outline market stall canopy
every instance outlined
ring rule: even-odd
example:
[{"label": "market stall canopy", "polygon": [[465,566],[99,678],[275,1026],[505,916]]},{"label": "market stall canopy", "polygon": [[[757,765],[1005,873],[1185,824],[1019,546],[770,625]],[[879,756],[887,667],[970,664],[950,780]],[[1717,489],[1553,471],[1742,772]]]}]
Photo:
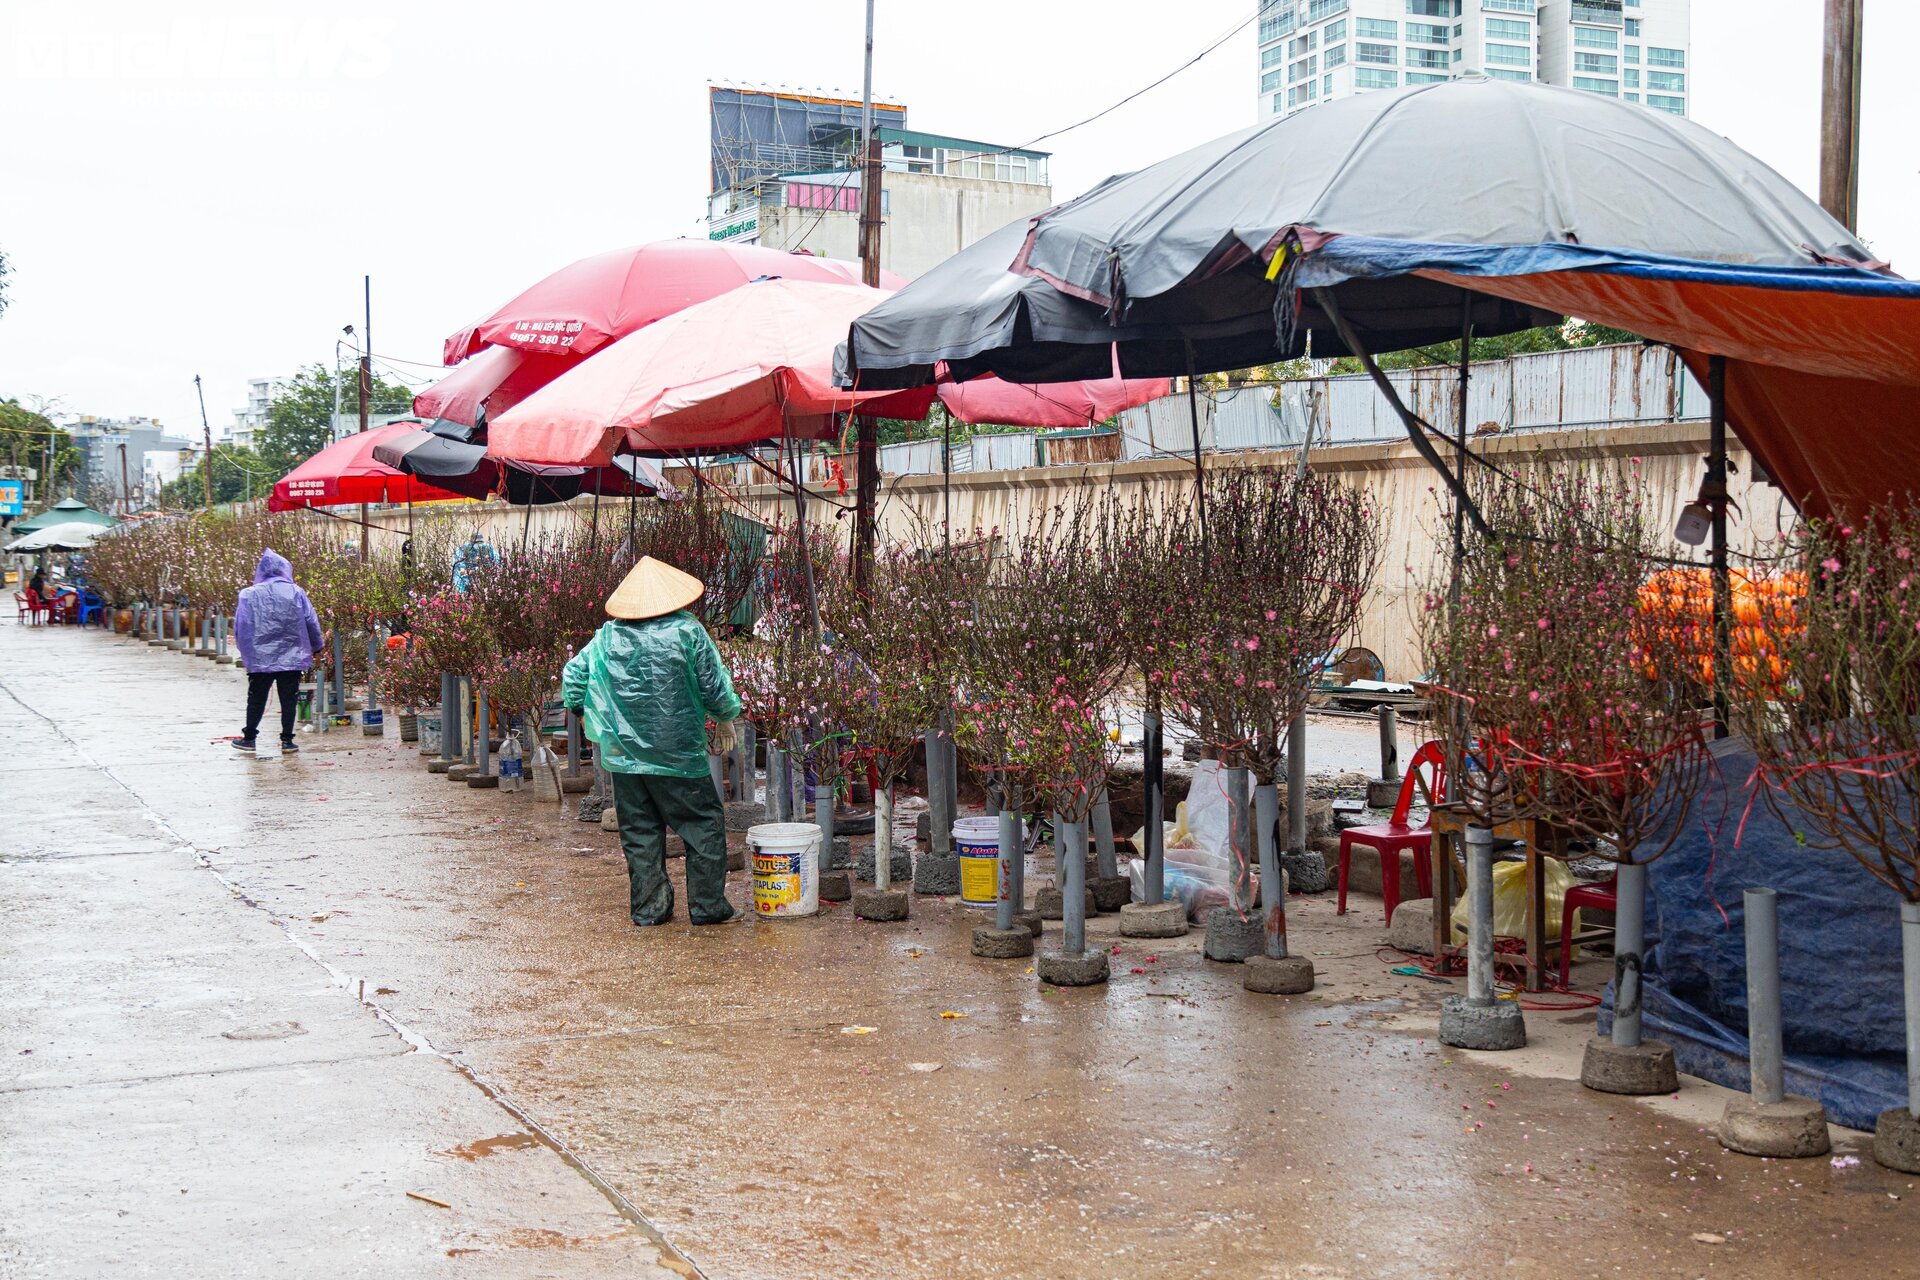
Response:
[{"label": "market stall canopy", "polygon": [[11,553],[29,553],[43,551],[69,551],[82,550],[90,546],[97,537],[106,532],[109,526],[89,521],[77,520],[42,527],[14,540],[6,545],[4,550]]},{"label": "market stall canopy", "polygon": [[[1108,183],[1035,219],[1010,266],[1053,293],[1022,292],[1010,307],[958,309],[937,323],[919,299],[938,273],[929,273],[855,325],[843,375],[868,387],[919,374],[930,354],[955,360],[956,371],[1032,379],[1085,377],[1105,342],[1115,342],[1129,377],[1209,372],[1296,357],[1348,354],[1326,307],[1336,305],[1363,346],[1375,352],[1455,339],[1469,317],[1479,337],[1579,316],[1674,345],[1702,377],[1711,356],[1727,356],[1729,424],[1792,498],[1817,511],[1920,489],[1920,396],[1920,288],[1891,276],[1862,243],[1784,179],[1730,142],[1691,122],[1598,94],[1470,77],[1459,81],[1348,98],[1226,137]],[[1109,325],[1104,335],[1082,334],[1096,319]]]},{"label": "market stall canopy", "polygon": [[885,417],[923,418],[933,396],[930,389],[902,392],[843,390],[832,385],[834,347],[852,320],[889,295],[863,286],[778,279],[755,282],[673,314],[613,344],[489,423],[488,454],[530,462],[604,465],[618,453],[670,454],[742,447],[790,434],[799,438],[836,438],[841,430],[833,415],[857,410]]},{"label": "market stall canopy", "polygon": [[47,510],[35,516],[15,523],[11,530],[17,534],[30,532],[66,523],[86,523],[108,528],[118,523],[115,517],[92,509],[79,499],[69,497],[60,501]]},{"label": "market stall canopy", "polygon": [[[859,285],[862,268],[856,263],[760,247],[676,238],[625,248],[580,260],[543,279],[488,316],[445,340],[444,359],[451,366],[493,344],[535,353],[581,357],[685,307],[709,300],[756,279],[771,278]],[[895,289],[905,281],[882,272],[882,285]],[[504,406],[492,405],[490,415]]]},{"label": "market stall canopy", "polygon": [[270,512],[371,502],[428,502],[458,500],[464,496],[405,474],[375,459],[374,449],[395,437],[419,429],[425,424],[412,420],[400,420],[344,437],[316,453],[275,484],[269,499]]},{"label": "market stall canopy", "polygon": [[499,495],[512,505],[545,504],[566,501],[586,493],[618,498],[633,495],[679,497],[678,492],[651,461],[631,456],[616,457],[610,465],[598,467],[547,465],[488,457],[485,444],[464,442],[425,430],[413,430],[390,437],[373,449],[375,460],[441,488],[477,500]]},{"label": "market stall canopy", "polygon": [[[413,412],[440,432],[463,440],[484,421],[483,406],[487,415],[498,415],[573,366],[576,357],[542,354],[505,345],[484,348],[413,398]],[[464,433],[452,427],[467,427]]]}]

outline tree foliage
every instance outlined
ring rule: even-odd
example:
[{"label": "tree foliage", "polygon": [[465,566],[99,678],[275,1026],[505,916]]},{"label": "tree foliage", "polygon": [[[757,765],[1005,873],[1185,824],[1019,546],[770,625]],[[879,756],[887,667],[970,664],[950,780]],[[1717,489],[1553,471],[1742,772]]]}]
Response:
[{"label": "tree foliage", "polygon": [[[278,477],[254,450],[218,445],[212,463],[212,494],[215,505],[245,501],[266,495]],[[157,500],[162,510],[180,510],[205,506],[207,459],[203,456],[196,465],[162,487]]]},{"label": "tree foliage", "polygon": [[[276,477],[285,474],[332,441],[332,423],[336,405],[343,414],[358,412],[358,367],[335,372],[317,363],[300,370],[269,403],[267,424],[258,432],[257,452]],[[369,411],[378,414],[410,413],[414,393],[405,386],[383,380],[376,374],[369,395]]]},{"label": "tree foliage", "polygon": [[41,411],[22,405],[16,398],[0,399],[0,456],[15,474],[21,474],[20,469],[32,468],[39,476],[33,489],[42,507],[47,506],[71,492],[81,468],[81,455],[68,432],[58,427]]}]

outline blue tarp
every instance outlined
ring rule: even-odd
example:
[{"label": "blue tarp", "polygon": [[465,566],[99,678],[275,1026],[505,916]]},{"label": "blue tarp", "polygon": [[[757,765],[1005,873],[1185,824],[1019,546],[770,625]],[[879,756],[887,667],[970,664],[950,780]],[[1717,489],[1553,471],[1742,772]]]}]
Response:
[{"label": "blue tarp", "polygon": [[[1905,1104],[1906,1081],[1899,899],[1845,852],[1810,849],[1761,799],[1746,809],[1746,785],[1756,761],[1743,739],[1714,744],[1718,772],[1674,847],[1650,866],[1646,956],[1643,967],[1644,1034],[1672,1044],[1680,1070],[1743,1091],[1749,1086],[1743,891],[1768,886],[1778,893],[1786,1089],[1822,1102],[1832,1122],[1871,1130],[1880,1111]],[[1612,986],[1599,1017],[1603,1034],[1611,1024]]]}]

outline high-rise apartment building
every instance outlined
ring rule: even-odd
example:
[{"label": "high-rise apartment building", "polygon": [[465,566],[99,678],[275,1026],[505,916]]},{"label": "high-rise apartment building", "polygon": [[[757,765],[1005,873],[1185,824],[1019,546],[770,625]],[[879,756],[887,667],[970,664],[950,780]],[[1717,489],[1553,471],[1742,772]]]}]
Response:
[{"label": "high-rise apartment building", "polygon": [[1439,82],[1472,74],[1522,81],[1534,80],[1625,99],[1674,114],[1688,114],[1690,0],[1259,0],[1259,119],[1287,115],[1351,93]]}]

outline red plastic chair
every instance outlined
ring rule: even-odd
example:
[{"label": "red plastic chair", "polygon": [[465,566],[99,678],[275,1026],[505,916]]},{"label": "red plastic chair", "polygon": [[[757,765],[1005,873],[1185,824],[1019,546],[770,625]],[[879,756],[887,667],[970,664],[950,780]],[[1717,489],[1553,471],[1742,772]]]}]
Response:
[{"label": "red plastic chair", "polygon": [[14,596],[17,612],[16,618],[17,624],[25,624],[30,620],[32,612],[32,606],[27,593],[15,592]]},{"label": "red plastic chair", "polygon": [[1605,881],[1574,886],[1565,893],[1560,936],[1559,986],[1564,990],[1568,985],[1573,932],[1573,919],[1576,911],[1585,908],[1611,912],[1617,909],[1617,877]]},{"label": "red plastic chair", "polygon": [[[1438,741],[1430,741],[1418,749],[1410,763],[1389,823],[1349,828],[1341,832],[1339,845],[1337,914],[1345,915],[1352,849],[1355,844],[1375,849],[1381,858],[1382,888],[1388,925],[1400,899],[1400,853],[1413,851],[1418,893],[1424,897],[1432,895],[1431,845],[1432,835],[1428,825],[1410,826],[1407,822],[1416,786],[1424,788],[1429,807],[1445,802],[1446,780],[1444,753]],[[1422,780],[1422,768],[1429,770],[1429,780]]]},{"label": "red plastic chair", "polygon": [[29,586],[22,597],[15,598],[24,601],[24,609],[33,625],[47,621],[51,614],[52,608],[51,602],[43,598]]}]

